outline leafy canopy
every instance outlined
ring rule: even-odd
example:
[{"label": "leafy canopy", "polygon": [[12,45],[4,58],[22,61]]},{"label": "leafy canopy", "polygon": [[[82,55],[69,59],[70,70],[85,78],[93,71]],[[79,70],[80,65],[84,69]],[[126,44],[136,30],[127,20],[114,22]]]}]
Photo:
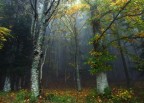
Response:
[{"label": "leafy canopy", "polygon": [[114,56],[110,54],[107,50],[101,52],[99,51],[92,50],[91,52],[90,50],[90,53],[91,57],[89,58],[88,63],[89,64],[91,68],[90,72],[91,74],[95,74],[101,72],[102,71],[106,71],[111,70],[111,66],[109,64],[110,61],[114,60]]}]

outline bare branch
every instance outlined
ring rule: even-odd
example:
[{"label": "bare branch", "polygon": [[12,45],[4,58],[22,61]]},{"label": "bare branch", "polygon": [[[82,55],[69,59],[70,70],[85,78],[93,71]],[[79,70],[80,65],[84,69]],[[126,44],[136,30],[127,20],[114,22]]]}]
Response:
[{"label": "bare branch", "polygon": [[30,1],[31,8],[32,6],[33,11],[35,11],[34,4],[33,6],[32,0],[28,0]]},{"label": "bare branch", "polygon": [[38,15],[37,12],[37,0],[35,0],[35,19],[36,19]]},{"label": "bare branch", "polygon": [[55,2],[55,0],[54,0],[50,3],[50,7],[46,10],[45,15],[47,15],[49,11],[51,11],[52,8]]},{"label": "bare branch", "polygon": [[129,36],[124,36],[120,38],[116,39],[115,39],[111,41],[107,44],[108,46],[114,42],[118,41],[119,40],[130,39],[128,40],[132,39],[130,40],[136,39],[140,39],[144,38],[144,37],[136,36],[131,35]]},{"label": "bare branch", "polygon": [[37,0],[35,0],[34,5],[32,1],[33,0],[29,0],[30,2],[30,6],[31,4],[32,9],[34,12],[34,17],[36,21],[38,15],[37,12]]},{"label": "bare branch", "polygon": [[130,14],[124,15],[116,19],[116,20],[129,16],[130,17],[139,16],[143,14],[144,14],[144,11],[141,12],[136,14]]},{"label": "bare branch", "polygon": [[[48,22],[51,19],[52,15],[54,14],[60,2],[60,0],[58,0],[58,1],[52,12],[51,12],[51,9],[49,9],[50,11],[47,11],[47,14],[46,15],[48,15],[49,14],[48,18],[45,20],[45,22]],[[53,6],[54,6],[54,5]],[[50,14],[49,13],[50,13]]]}]

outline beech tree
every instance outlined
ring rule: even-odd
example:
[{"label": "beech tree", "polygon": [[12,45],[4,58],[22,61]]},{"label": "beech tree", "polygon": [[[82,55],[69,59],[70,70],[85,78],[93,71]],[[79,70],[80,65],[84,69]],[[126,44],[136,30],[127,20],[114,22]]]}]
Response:
[{"label": "beech tree", "polygon": [[43,47],[45,34],[46,28],[49,23],[52,16],[56,10],[56,9],[58,6],[60,2],[60,0],[49,0],[51,1],[47,0],[30,0],[30,2],[33,12],[32,19],[33,17],[32,21],[33,20],[32,22],[31,31],[33,38],[34,42],[34,46],[33,59],[31,71],[31,90],[34,96],[36,97],[38,96],[40,92],[40,88],[41,80],[39,80],[40,78],[40,69],[41,61],[43,54],[42,49]]},{"label": "beech tree", "polygon": [[[87,0],[85,0],[90,6],[91,17],[91,21],[93,33],[93,39],[91,43],[92,45],[93,43],[93,49],[90,53],[92,57],[89,59],[88,64],[90,64],[91,68],[92,68],[91,71],[92,74],[96,74],[97,78],[96,83],[97,81],[97,89],[99,93],[104,93],[105,88],[109,87],[108,84],[107,78],[106,71],[110,70],[112,67],[109,65],[108,65],[110,61],[114,59],[114,56],[111,55],[108,50],[108,45],[106,44],[110,41],[107,38],[106,34],[110,34],[108,31],[117,19],[120,14],[128,5],[131,1],[120,1],[112,2],[114,1],[104,0],[102,3],[102,0],[94,1],[96,0],[91,1]],[[116,13],[117,12],[113,19],[112,20],[112,15],[111,13],[115,12],[111,7],[113,7],[116,3]],[[101,4],[102,5],[106,7],[107,5],[107,9],[103,8],[100,8]],[[106,22],[106,21],[111,20],[111,22]],[[118,6],[117,5],[119,3],[120,3]],[[104,21],[105,21],[105,22],[101,22]]]},{"label": "beech tree", "polygon": [[[126,40],[130,41],[134,39],[142,37],[142,33],[140,33],[139,32],[143,32],[139,29],[138,28],[138,32],[134,32],[133,33],[129,31],[134,31],[137,27],[141,27],[142,22],[141,21],[141,16],[143,13],[142,8],[141,8],[143,3],[142,1],[122,0],[111,1],[107,0],[98,0],[99,1],[92,0],[94,1],[84,0],[90,5],[91,9],[91,13],[92,19],[91,17],[91,22],[93,29],[93,34],[94,34],[92,42],[94,48],[90,53],[92,57],[89,60],[88,65],[89,63],[92,69],[91,71],[92,73],[97,75],[97,88],[98,92],[103,93],[105,88],[108,87],[107,77],[104,71],[110,70],[111,68],[112,67],[108,66],[108,62],[112,60],[113,56],[109,55],[108,47],[112,47],[114,42],[118,43],[117,44],[117,47],[120,52],[120,56],[121,56],[124,69],[124,72],[126,76],[127,81],[127,85],[129,85],[129,81],[130,79],[128,73],[128,67],[127,67],[124,53],[123,48],[124,48],[122,44],[121,40]],[[131,28],[125,27],[125,29],[127,28],[127,34],[126,31],[121,32],[119,32],[123,30],[122,27],[122,26],[125,21],[126,26],[132,27]],[[104,5],[102,6],[107,7],[107,9],[103,8],[99,8],[102,7],[99,5]],[[134,6],[135,8],[131,8],[134,7],[131,5],[140,5],[138,6]],[[140,24],[139,26],[133,26],[136,24]],[[116,31],[114,34],[113,31]],[[113,36],[113,35],[115,35],[114,39]],[[109,41],[108,38],[111,38]],[[138,33],[138,35],[134,35]],[[107,21],[111,20],[110,21],[110,22]],[[107,37],[110,36],[112,37]]]},{"label": "beech tree", "polygon": [[[91,72],[92,74],[96,74],[96,80],[97,90],[98,92],[103,94],[104,93],[104,89],[109,87],[109,84],[108,84],[106,71],[111,69],[111,67],[107,62],[113,59],[112,58],[112,57],[107,50],[107,48],[105,48],[105,43],[104,41],[106,40],[104,36],[104,38],[99,38],[101,34],[102,36],[103,30],[102,30],[103,28],[102,23],[100,19],[102,17],[100,17],[102,13],[101,12],[100,10],[99,12],[99,5],[101,5],[99,4],[107,5],[101,2],[101,3],[100,2],[101,0],[96,1],[96,0],[91,1],[87,0],[85,0],[90,7],[91,18],[90,22],[91,21],[92,28],[93,34],[93,38],[91,42],[92,45],[93,43],[93,49],[90,53],[91,57],[89,58],[88,63],[89,64],[91,68]],[[109,11],[109,8],[108,9]]]}]

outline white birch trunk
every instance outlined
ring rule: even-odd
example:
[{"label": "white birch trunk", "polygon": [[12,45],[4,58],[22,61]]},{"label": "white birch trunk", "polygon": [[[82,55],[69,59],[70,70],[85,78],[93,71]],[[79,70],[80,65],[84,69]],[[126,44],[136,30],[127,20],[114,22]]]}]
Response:
[{"label": "white birch trunk", "polygon": [[[32,64],[31,75],[31,92],[33,93],[32,95],[36,97],[39,96],[40,92],[40,64],[41,60],[42,48],[44,40],[44,35],[46,27],[45,22],[44,24],[45,16],[43,13],[44,13],[44,0],[43,3],[38,2],[40,3],[38,3],[39,8],[38,10],[38,14],[39,18],[38,16],[38,21],[40,24],[39,23],[39,28],[36,29],[40,29],[39,30],[39,34],[37,34],[38,36],[37,41],[35,45],[36,45],[34,51],[34,55]],[[32,31],[37,31],[35,30],[36,28],[35,27],[34,30]],[[32,32],[34,33],[36,32]]]},{"label": "white birch trunk", "polygon": [[11,91],[11,86],[10,79],[11,78],[7,77],[5,79],[3,91],[7,92]]},{"label": "white birch trunk", "polygon": [[100,72],[102,73],[97,74],[97,80],[96,78],[97,85],[97,89],[98,93],[103,94],[105,89],[105,88],[110,87],[108,85],[107,74],[104,72]]},{"label": "white birch trunk", "polygon": [[[40,77],[41,79],[40,75],[40,73],[42,77],[42,69],[40,68],[42,56],[43,54],[42,55],[42,50],[44,42],[46,27],[49,22],[48,21],[53,13],[55,11],[50,9],[55,9],[51,7],[55,7],[56,6],[55,3],[57,1],[53,0],[55,1],[47,0],[41,0],[43,1],[39,0],[41,1],[38,0],[38,5],[37,3],[38,9],[37,7],[38,11],[37,10],[38,14],[38,18],[37,22],[39,23],[35,24],[39,26],[36,28],[36,26],[33,27],[35,27],[33,31],[36,31],[36,29],[39,29],[37,30],[38,32],[39,33],[35,35],[37,36],[37,39],[35,45],[34,54],[32,66],[31,73],[31,90],[33,94],[35,97],[39,96],[40,92]],[[57,7],[59,3],[58,1],[57,5]],[[48,8],[49,5],[49,10]],[[35,34],[34,32],[33,33]]]},{"label": "white birch trunk", "polygon": [[[39,94],[39,75],[38,77],[39,73],[38,70],[36,70],[38,69],[33,66],[31,72],[31,84],[32,82],[31,86],[31,90],[34,96],[37,97]],[[36,64],[36,63],[37,62],[33,63]],[[36,65],[36,67],[37,67],[37,66]]]},{"label": "white birch trunk", "polygon": [[36,49],[34,50],[37,54],[34,55],[33,63],[32,64],[31,75],[31,79],[32,85],[31,86],[31,90],[34,96],[37,97],[38,96],[40,91],[39,88],[39,82],[40,76],[39,78],[40,74],[39,76],[39,70],[40,66],[39,68],[41,57],[42,52],[43,38],[44,40],[45,26],[43,25],[41,25],[41,27],[38,39],[36,47]]}]

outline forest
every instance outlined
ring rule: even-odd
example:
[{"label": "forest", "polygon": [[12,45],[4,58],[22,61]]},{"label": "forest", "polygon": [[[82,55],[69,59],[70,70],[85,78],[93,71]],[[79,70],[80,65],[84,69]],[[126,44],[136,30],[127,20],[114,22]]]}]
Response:
[{"label": "forest", "polygon": [[144,0],[0,0],[0,103],[144,103]]}]

